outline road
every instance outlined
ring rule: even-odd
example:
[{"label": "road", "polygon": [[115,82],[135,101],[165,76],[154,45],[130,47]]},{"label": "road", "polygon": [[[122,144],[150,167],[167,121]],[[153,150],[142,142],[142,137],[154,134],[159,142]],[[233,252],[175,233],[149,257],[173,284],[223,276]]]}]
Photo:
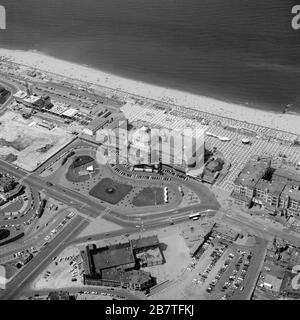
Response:
[{"label": "road", "polygon": [[[51,262],[52,258],[69,245],[92,240],[94,241],[106,238],[106,234],[101,234],[74,239],[89,223],[82,217],[78,216],[67,225],[63,231],[59,234],[29,263],[24,268],[12,281],[8,283],[7,288],[0,299],[12,299],[18,297],[28,286],[35,277]],[[104,218],[123,227],[123,229],[110,233],[109,237],[124,235],[163,227],[170,224],[169,217],[172,217],[174,223],[179,223],[187,220],[187,215],[195,212],[204,211],[208,209],[215,210],[219,210],[219,205],[213,202],[210,204],[199,204],[185,208],[171,210],[161,213],[140,215],[140,218],[127,216],[111,211]],[[70,205],[85,215],[94,218],[98,217],[106,208],[97,201],[92,199],[59,185],[50,186],[43,179],[36,175],[28,173],[24,170],[0,160],[0,169],[9,173],[24,181],[32,187],[38,190],[44,190],[48,196],[52,197],[61,202]],[[299,243],[299,238],[279,231],[274,228],[265,228],[256,222],[243,217],[233,217],[224,215],[221,219],[225,222],[238,224],[249,227],[259,233],[270,236],[279,236],[293,243]],[[11,92],[15,92],[19,89],[10,83],[4,81],[0,81],[4,85],[10,88]],[[7,101],[0,107],[0,113],[4,111],[7,105],[11,102],[12,94]],[[136,229],[136,225],[141,226]]]},{"label": "road", "polygon": [[[86,241],[90,239],[97,240],[105,238],[107,234],[100,234],[93,236],[78,238],[74,238],[90,223],[80,216],[77,216],[67,225],[63,231],[59,234],[29,263],[24,268],[8,285],[5,294],[2,295],[1,299],[12,299],[18,297],[28,286],[35,277],[39,273],[48,265],[52,258],[62,251],[67,245]],[[94,218],[98,217],[106,208],[98,202],[80,194],[58,185],[52,186],[47,185],[46,181],[34,174],[29,174],[23,170],[0,160],[0,168],[25,181],[32,187],[38,190],[44,190],[50,196],[63,203],[70,205],[85,215]],[[111,211],[104,218],[123,227],[123,229],[110,233],[109,237],[146,230],[167,226],[171,222],[167,219],[172,216],[174,222],[178,223],[186,220],[188,214],[199,211],[204,211],[208,209],[215,210],[219,208],[215,203],[195,205],[188,208],[176,209],[161,213],[145,215],[141,215],[140,218],[131,217],[127,217],[117,212]],[[221,219],[229,224],[237,224],[243,227],[247,227],[263,236],[264,238],[278,236],[292,243],[299,244],[299,238],[295,236],[271,227],[265,227],[252,219],[239,216],[232,216],[224,215]],[[4,86],[9,87],[12,93],[16,92],[18,88],[10,82],[1,80]],[[0,115],[4,112],[7,106],[12,101],[12,94],[5,103],[0,106]],[[141,225],[137,229],[136,225]]]},{"label": "road", "polygon": [[225,214],[221,217],[222,221],[231,224],[237,224],[240,226],[244,227],[248,227],[255,232],[265,239],[270,239],[275,236],[283,239],[289,242],[298,246],[300,246],[300,237],[281,231],[275,228],[270,227],[266,227],[263,225],[255,221],[254,222],[250,216],[249,218],[239,215],[230,216]]},{"label": "road", "polygon": [[[16,253],[21,251],[28,250],[29,247],[33,247],[37,248],[46,241],[43,239],[50,234],[51,230],[59,228],[58,227],[66,217],[68,213],[73,210],[62,209],[54,216],[44,227],[37,229],[35,224],[33,222],[31,232],[25,233],[24,237],[17,241],[12,242],[12,243],[1,248],[0,255],[0,260],[2,264],[4,260],[5,261],[12,260],[12,256]],[[38,224],[38,219],[34,221]],[[59,231],[60,233],[63,229]]]},{"label": "road", "polygon": [[[52,259],[69,246],[87,241],[95,241],[107,238],[115,237],[127,234],[137,233],[139,230],[131,225],[128,227],[112,232],[111,231],[107,237],[107,233],[97,234],[99,235],[75,238],[89,223],[81,217],[77,216],[60,234],[50,242],[48,246],[31,261],[9,284],[5,292],[1,298],[6,300],[15,299],[21,296],[24,291],[28,290],[32,291],[29,287],[30,283],[35,279],[38,274],[48,266]],[[163,221],[150,222],[150,223],[146,225],[148,231],[169,226],[170,222],[167,218]],[[174,220],[175,223],[180,223],[188,220],[185,215]]]},{"label": "road", "polygon": [[[48,246],[40,253],[10,282],[2,299],[15,299],[23,292],[40,272],[48,266],[54,256],[56,256],[69,245],[92,240],[94,241],[106,238],[106,234],[101,234],[74,239],[89,223],[81,217],[76,217],[57,237],[52,240]],[[105,216],[105,219],[121,225],[123,229],[110,233],[109,237],[117,236],[134,233],[145,230],[150,230],[163,227],[170,224],[169,217],[172,216],[173,222],[178,223],[186,220],[188,214],[197,211],[204,211],[208,209],[215,210],[217,209],[214,204],[204,207],[200,204],[188,208],[176,209],[166,212],[153,215],[146,215],[142,216],[138,219],[133,217],[125,217],[116,212],[111,212]],[[15,167],[0,160],[0,168],[20,178],[25,178],[26,183],[39,190],[45,190],[49,196],[69,205],[72,203],[72,206],[84,214],[93,218],[97,217],[106,208],[93,200],[61,186],[48,186],[44,180],[34,175],[28,175],[24,170],[16,169]],[[272,236],[279,236],[293,243],[299,243],[299,239],[295,236],[284,233],[272,228],[264,229],[263,226],[249,218],[228,216],[224,214],[222,220],[229,223],[238,224],[248,227],[261,234]],[[140,224],[140,228],[135,227]]]},{"label": "road", "polygon": [[[14,278],[8,285],[5,295],[2,296],[1,299],[15,299],[21,295],[24,290],[29,289],[29,285],[39,273],[47,267],[52,260],[52,258],[56,256],[69,245],[92,240],[94,241],[121,235],[134,233],[138,230],[132,226],[113,232],[108,235],[104,233],[93,236],[88,236],[75,239],[73,238],[82,231],[89,223],[80,217],[76,217],[72,223],[66,227],[62,234],[58,235],[44,250],[25,267],[23,271]],[[278,230],[271,228],[265,230],[263,226],[242,217],[229,217],[224,214],[221,219],[225,222],[234,224],[238,224],[244,227],[248,227],[261,234],[268,236],[279,236],[293,243],[299,243],[299,238],[283,233],[278,232]],[[158,227],[162,228],[169,225],[169,221],[165,220],[163,223],[160,221],[152,221],[147,224],[146,225],[147,230],[155,229]],[[176,224],[187,220],[186,215],[175,220]]]},{"label": "road", "polygon": [[75,236],[83,230],[89,223],[81,217],[77,216],[67,225],[65,229],[52,240],[39,254],[20,271],[7,285],[6,290],[2,293],[1,300],[10,300],[20,295],[23,291],[36,277],[49,263],[53,257],[58,255],[66,246],[69,239]]},{"label": "road", "polygon": [[[85,286],[81,288],[79,287],[75,288],[67,288],[69,289],[67,291],[71,294],[77,294],[82,291],[97,292],[97,294],[105,293],[110,294],[114,296],[118,296],[123,297],[129,300],[140,300],[143,295],[142,296],[142,292],[140,297],[135,293],[131,293],[127,290],[123,289],[115,288],[113,290],[109,288],[100,288],[96,286]],[[40,296],[47,296],[51,292],[57,292],[57,290],[55,289],[49,289],[45,290],[35,290],[37,291],[30,290],[27,296],[27,292],[24,292],[25,297],[30,296],[35,296],[33,295],[37,294]]]},{"label": "road", "polygon": [[[12,299],[18,296],[29,283],[35,278],[37,274],[47,266],[53,257],[63,250],[69,243],[76,243],[87,240],[89,237],[83,238],[78,240],[70,241],[89,223],[82,217],[76,217],[55,239],[51,241],[49,245],[40,253],[9,283],[5,293],[2,298],[5,299]],[[24,181],[32,187],[37,189],[46,191],[48,196],[52,197],[61,202],[70,205],[84,214],[94,218],[107,208],[103,207],[99,203],[68,189],[61,186],[50,186],[42,179],[34,175],[29,175],[23,170],[19,169],[12,165],[0,160],[0,168],[9,173]],[[137,232],[142,230],[136,228],[136,224],[143,221],[143,230],[148,229],[152,229],[169,225],[170,221],[167,219],[171,216],[178,222],[186,220],[188,214],[197,211],[202,211],[208,209],[212,210],[217,209],[216,205],[205,206],[200,204],[188,208],[184,208],[148,216],[146,215],[139,219],[132,217],[127,217],[126,221],[123,216],[117,213],[111,212],[104,218],[120,225],[124,228],[115,233],[111,233],[110,236],[118,236],[123,234]],[[105,233],[92,238],[96,240],[105,238]]]},{"label": "road", "polygon": [[[46,181],[34,175],[29,175],[23,170],[17,169],[12,165],[0,160],[0,169],[9,173],[20,179],[24,179],[26,183],[37,189],[46,191],[48,196],[52,197],[57,200],[70,205],[71,202],[73,207],[82,213],[93,218],[97,217],[107,208],[102,205],[100,205],[98,201],[71,190],[59,185],[49,186],[47,185]],[[153,220],[158,218],[163,219],[170,216],[176,216],[188,211],[194,212],[197,211],[203,211],[207,209],[215,210],[219,209],[219,204],[215,203],[211,203],[209,204],[199,204],[186,208],[176,209],[161,213],[140,215],[143,221]],[[140,220],[135,217],[126,216],[116,212],[110,211],[109,215],[105,215],[105,219],[123,226],[129,226]],[[25,179],[24,178],[27,175]]]}]

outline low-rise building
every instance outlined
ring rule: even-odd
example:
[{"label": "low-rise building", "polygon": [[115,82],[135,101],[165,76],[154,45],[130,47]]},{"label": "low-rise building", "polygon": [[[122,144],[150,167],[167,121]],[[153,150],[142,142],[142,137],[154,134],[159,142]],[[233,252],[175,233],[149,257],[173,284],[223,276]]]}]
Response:
[{"label": "low-rise building", "polygon": [[28,107],[32,107],[40,109],[44,106],[44,101],[42,97],[37,95],[28,93],[29,92],[21,91],[21,90],[16,93],[12,96],[15,98],[16,102],[21,103],[26,106]]},{"label": "low-rise building", "polygon": [[288,185],[286,185],[282,192],[280,200],[280,208],[282,208],[283,212],[288,214],[290,216],[298,216],[300,212],[300,191],[298,190],[293,189]]},{"label": "low-rise building", "polygon": [[90,136],[94,136],[99,129],[103,128],[105,124],[107,124],[109,120],[107,118],[103,118],[97,117],[97,118],[90,122],[88,126],[87,127],[83,129],[83,133]]},{"label": "low-rise building", "polygon": [[101,274],[102,270],[115,268],[119,269],[128,270],[133,269],[136,265],[135,259],[133,253],[130,243],[122,243],[114,245],[107,247],[97,248],[91,249],[87,248],[91,257],[92,266],[94,273]]},{"label": "low-rise building", "polygon": [[[276,170],[271,174],[272,170],[269,163],[264,162],[258,165],[253,160],[252,159],[240,173],[234,184],[234,190],[231,195],[235,204],[248,208],[254,205],[259,206],[267,212],[274,215],[278,213],[283,213],[287,216],[296,216],[300,215],[300,176],[296,170],[291,168],[280,168]],[[264,179],[268,175],[268,180]]]},{"label": "low-rise building", "polygon": [[285,187],[285,183],[280,182],[276,183],[271,182],[261,179],[256,185],[255,195],[253,199],[254,204],[258,204],[259,205],[268,212],[271,213],[275,213],[277,208],[280,206],[280,197]]},{"label": "low-rise building", "polygon": [[300,185],[300,176],[299,171],[293,168],[280,168],[276,170],[275,171],[272,176],[272,181],[275,182],[281,182],[286,184],[292,187],[294,187],[298,188]]},{"label": "low-rise building", "polygon": [[131,244],[140,267],[144,267],[162,264],[164,263],[164,258],[161,251],[160,246],[160,244],[157,235],[152,235],[154,236],[145,237],[143,238],[141,237],[137,239],[131,240]]},{"label": "low-rise building", "polygon": [[25,265],[30,261],[33,257],[32,253],[26,253],[20,260],[19,258],[19,263],[24,266]]},{"label": "low-rise building", "polygon": [[155,284],[155,282],[150,273],[142,270],[133,270],[127,271],[111,269],[106,269],[108,270],[104,270],[101,276],[97,275],[84,275],[84,283],[88,285],[104,286],[115,287],[120,287],[126,289],[136,290],[140,291],[145,290],[149,288]]},{"label": "low-rise building", "polygon": [[40,126],[49,130],[51,130],[55,128],[56,126],[56,124],[52,122],[44,120],[41,120],[43,121],[36,123]]},{"label": "low-rise building", "polygon": [[160,250],[159,242],[157,236],[152,236],[148,237],[135,239],[127,242],[100,248],[98,248],[94,245],[87,246],[85,251],[81,251],[81,255],[83,260],[84,274],[84,284],[95,285],[115,286],[137,290],[144,290],[154,285],[154,282],[151,274],[142,270],[137,270],[141,267],[154,265],[163,263],[164,261],[163,256]]},{"label": "low-rise building", "polygon": [[235,204],[242,205],[246,207],[249,207],[255,194],[255,188],[257,184],[268,172],[270,170],[271,160],[267,158],[267,159],[263,158],[255,157],[249,160],[249,161],[239,174],[237,178],[235,179],[234,184],[234,189],[232,195]]},{"label": "low-rise building", "polygon": [[224,164],[224,162],[222,159],[218,158],[219,159],[213,159],[206,164],[202,175],[201,177],[203,181],[209,183],[209,184],[213,184],[219,173],[222,169]]}]

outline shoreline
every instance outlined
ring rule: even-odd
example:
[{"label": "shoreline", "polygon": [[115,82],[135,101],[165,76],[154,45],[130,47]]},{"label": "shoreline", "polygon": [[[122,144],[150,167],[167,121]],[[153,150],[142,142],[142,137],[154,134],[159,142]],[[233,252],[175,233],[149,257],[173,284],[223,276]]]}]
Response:
[{"label": "shoreline", "polygon": [[253,108],[190,93],[174,89],[161,87],[111,74],[85,65],[70,62],[50,56],[44,54],[37,51],[29,51],[5,49],[0,48],[0,56],[4,57],[13,62],[43,71],[51,73],[55,73],[63,77],[71,78],[92,84],[126,92],[130,94],[137,95],[147,98],[188,108],[210,113],[212,114],[271,128],[296,134],[300,134],[300,127],[299,125],[300,119],[298,114],[280,113]]}]

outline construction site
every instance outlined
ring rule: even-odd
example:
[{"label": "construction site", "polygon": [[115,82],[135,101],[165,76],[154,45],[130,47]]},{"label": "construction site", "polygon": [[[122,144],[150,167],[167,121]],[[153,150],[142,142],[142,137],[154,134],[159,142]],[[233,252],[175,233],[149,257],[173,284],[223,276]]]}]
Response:
[{"label": "construction site", "polygon": [[14,164],[30,172],[35,170],[40,165],[65,146],[73,139],[72,135],[57,127],[50,131],[50,130],[39,125],[36,119],[25,119],[18,113],[11,111],[7,111],[4,115],[0,117],[0,158]]}]

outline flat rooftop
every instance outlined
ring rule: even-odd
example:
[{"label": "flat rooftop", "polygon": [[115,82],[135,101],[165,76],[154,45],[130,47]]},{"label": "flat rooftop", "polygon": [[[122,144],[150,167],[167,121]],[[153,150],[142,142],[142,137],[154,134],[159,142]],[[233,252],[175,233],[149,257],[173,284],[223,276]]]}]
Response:
[{"label": "flat rooftop", "polygon": [[294,200],[298,202],[300,202],[300,191],[298,190],[293,189],[288,185],[286,185],[283,190],[282,192],[285,196],[286,195],[290,197],[290,199]]},{"label": "flat rooftop", "polygon": [[91,251],[91,254],[95,269],[96,273],[100,273],[103,269],[107,269],[128,264],[135,263],[134,257],[130,243],[124,243],[126,244],[121,244],[113,246],[103,248],[99,248]]},{"label": "flat rooftop", "polygon": [[299,171],[295,170],[297,169],[287,168],[279,168],[274,172],[273,177],[281,177],[292,181],[296,181],[300,183],[300,176]]},{"label": "flat rooftop", "polygon": [[286,184],[282,182],[269,182],[261,179],[257,184],[256,187],[258,189],[264,190],[268,190],[269,193],[273,195],[278,196],[281,194],[284,189]]},{"label": "flat rooftop", "polygon": [[242,170],[236,179],[234,183],[237,185],[248,187],[254,187],[257,183],[264,175],[266,171],[270,166],[270,160],[265,159],[259,160],[261,159],[250,159],[243,169]]}]

